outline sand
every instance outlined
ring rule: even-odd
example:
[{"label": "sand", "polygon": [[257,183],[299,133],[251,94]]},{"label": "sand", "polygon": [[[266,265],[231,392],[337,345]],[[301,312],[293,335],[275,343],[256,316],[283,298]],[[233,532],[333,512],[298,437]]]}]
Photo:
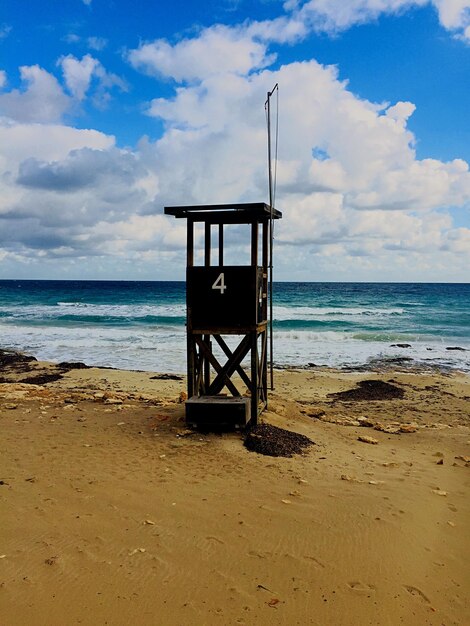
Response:
[{"label": "sand", "polygon": [[[62,377],[42,384],[14,382],[60,370],[49,364],[28,363],[16,368],[3,367],[0,389],[0,608],[2,625],[138,624],[149,625],[391,625],[469,625],[470,615],[470,376],[416,371],[344,372],[322,369],[276,371],[276,388],[269,396],[269,410],[262,415],[264,422],[305,435],[316,443],[290,458],[267,456],[246,450],[241,433],[204,434],[187,430],[184,421],[184,380],[152,379],[153,374],[102,369],[62,369]],[[362,380],[380,381],[403,391],[402,397],[360,400],[330,394],[355,389]]]}]

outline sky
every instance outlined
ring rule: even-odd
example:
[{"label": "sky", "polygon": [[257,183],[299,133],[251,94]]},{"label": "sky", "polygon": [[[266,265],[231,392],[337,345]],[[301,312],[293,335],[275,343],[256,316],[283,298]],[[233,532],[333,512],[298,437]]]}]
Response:
[{"label": "sky", "polygon": [[[168,2],[145,0],[2,0],[0,4],[0,279],[182,280],[185,273],[185,222],[163,215],[163,206],[268,201],[266,95],[278,83],[280,89],[272,96],[273,142],[278,119],[275,205],[284,215],[274,226],[274,280],[300,281],[470,282],[470,0],[175,0]],[[241,259],[250,241],[233,226],[226,235],[227,258]]]}]

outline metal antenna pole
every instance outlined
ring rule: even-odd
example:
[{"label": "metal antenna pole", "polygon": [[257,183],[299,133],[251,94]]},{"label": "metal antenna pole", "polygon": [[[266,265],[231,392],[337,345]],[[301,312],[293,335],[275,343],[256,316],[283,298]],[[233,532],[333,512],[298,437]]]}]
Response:
[{"label": "metal antenna pole", "polygon": [[269,195],[270,214],[269,225],[269,326],[270,348],[270,384],[271,390],[274,390],[273,359],[273,201],[272,161],[271,148],[271,122],[270,99],[278,87],[277,83],[269,93],[267,93],[267,99],[265,103],[265,108],[267,112],[268,151],[268,173]]}]

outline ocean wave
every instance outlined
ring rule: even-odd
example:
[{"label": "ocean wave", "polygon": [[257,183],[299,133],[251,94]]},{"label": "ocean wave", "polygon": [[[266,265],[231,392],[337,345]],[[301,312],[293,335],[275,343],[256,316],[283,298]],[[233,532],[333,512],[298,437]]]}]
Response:
[{"label": "ocean wave", "polygon": [[[418,361],[470,370],[470,286],[344,285],[274,284],[274,359],[281,365],[305,365],[310,362],[335,367],[366,364],[378,359],[405,357]],[[21,290],[7,282],[0,293],[0,346],[27,351],[41,359],[57,361],[84,361],[90,364],[135,369],[169,371],[186,371],[186,313],[184,285],[141,283],[41,283],[23,283]],[[226,340],[233,350],[241,338],[233,336]],[[460,346],[468,351],[447,351],[448,346]],[[412,346],[406,349],[392,346],[405,343]],[[220,363],[226,362],[222,353]]]},{"label": "ocean wave", "polygon": [[428,337],[412,334],[397,333],[392,331],[388,332],[381,332],[370,331],[366,332],[356,332],[351,335],[351,339],[355,340],[368,342],[372,341],[374,342],[401,343],[433,341],[435,338],[428,336]]},{"label": "ocean wave", "polygon": [[297,319],[273,320],[273,326],[275,330],[296,331],[307,331],[316,329],[319,331],[324,332],[330,329],[334,329],[343,330],[357,326],[357,324],[352,320],[338,320],[324,318],[326,319]]},{"label": "ocean wave", "polygon": [[341,319],[345,317],[378,317],[403,315],[406,311],[402,308],[381,308],[359,307],[309,307],[303,306],[299,307],[293,306],[275,306],[273,309],[273,316],[275,321],[298,320],[309,320],[327,317]]},{"label": "ocean wave", "polygon": [[[125,327],[104,326],[91,328],[86,326],[42,327],[5,326],[1,323],[0,347],[17,349],[30,353],[40,359],[55,361],[83,361],[90,365],[94,365],[153,371],[173,371],[184,372],[186,368],[186,336],[184,326],[177,325],[157,328],[143,326]],[[470,349],[470,342],[453,343],[434,337],[412,337],[401,334],[353,333],[345,331],[274,331],[274,361],[280,365],[303,366],[310,362],[335,367],[363,365],[373,360],[401,356],[412,358],[414,362],[427,362],[468,371],[470,367],[470,351],[447,351],[446,346],[459,345]],[[239,342],[240,337],[228,337],[227,342],[234,349]],[[393,343],[409,343],[412,347],[405,349],[391,347]],[[221,363],[226,359],[222,354]]]},{"label": "ocean wave", "polygon": [[54,362],[67,361],[83,361],[90,365],[154,371],[171,371],[178,365],[178,371],[185,371],[186,345],[184,327],[170,327],[160,330],[148,328],[131,328],[101,327],[97,328],[81,327],[29,327],[13,326],[7,328],[3,327],[0,340],[0,347],[17,349],[33,355],[42,360],[49,360]]},{"label": "ocean wave", "polygon": [[175,318],[186,319],[186,308],[184,304],[146,304],[142,305],[124,304],[95,304],[62,302],[54,305],[32,305],[8,307],[2,307],[0,314],[6,318],[10,317],[16,320],[22,319],[27,320],[45,320],[65,318],[69,315],[71,320],[77,320],[81,318],[94,318],[98,320],[103,320],[115,318],[124,318],[130,320],[146,320],[152,318]]},{"label": "ocean wave", "polygon": [[280,331],[274,330],[273,338],[277,341],[299,341],[311,343],[318,342],[343,342],[351,338],[350,333],[339,331],[327,331],[319,332],[298,330]]}]

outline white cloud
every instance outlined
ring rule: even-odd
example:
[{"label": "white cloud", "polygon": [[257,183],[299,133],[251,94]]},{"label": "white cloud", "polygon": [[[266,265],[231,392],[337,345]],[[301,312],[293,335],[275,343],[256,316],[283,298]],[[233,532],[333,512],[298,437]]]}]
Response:
[{"label": "white cloud", "polygon": [[133,66],[154,75],[160,75],[173,78],[178,81],[189,81],[227,73],[246,74],[252,71],[266,66],[272,61],[272,57],[267,56],[265,45],[256,41],[242,29],[233,28],[218,25],[202,31],[197,38],[185,39],[172,46],[165,40],[157,40],[151,43],[146,43],[128,53],[128,59]]},{"label": "white cloud", "polygon": [[87,38],[87,43],[89,47],[90,48],[94,50],[99,51],[103,50],[108,44],[108,40],[102,37],[92,36],[91,36]]},{"label": "white cloud", "polygon": [[[72,55],[68,55],[60,58],[58,64],[62,69],[66,86],[73,97],[79,102],[83,101],[90,91],[94,87],[93,102],[98,108],[105,108],[110,98],[110,90],[116,87],[122,91],[127,91],[127,84],[119,77],[112,73],[108,73],[98,60],[87,54],[80,60]],[[96,84],[91,85],[94,79]]]},{"label": "white cloud", "polygon": [[52,123],[60,120],[64,114],[72,107],[72,101],[63,91],[60,85],[55,77],[37,65],[20,67],[20,73],[21,79],[25,86],[21,91],[16,89],[0,95],[0,114],[21,122],[35,122]]},{"label": "white cloud", "polygon": [[[300,245],[322,256],[336,254],[346,263],[375,254],[378,266],[386,266],[398,255],[421,254],[462,251],[466,240],[462,235],[453,247],[449,244],[452,222],[449,216],[440,212],[444,206],[470,206],[470,176],[467,163],[459,159],[446,163],[433,159],[417,160],[414,148],[415,138],[406,125],[415,108],[414,103],[375,104],[354,96],[338,78],[336,69],[311,62],[288,64],[276,72],[266,70],[243,76],[208,76],[196,84],[178,87],[174,98],[153,100],[148,113],[160,117],[167,123],[167,133],[155,145],[146,147],[159,166],[159,203],[201,203],[243,201],[266,198],[265,132],[262,105],[267,90],[278,81],[280,85],[280,128],[281,140],[277,197],[277,207],[284,211],[284,219],[276,227],[278,244],[283,246],[283,256],[290,243],[301,257]],[[147,210],[155,212],[156,206],[150,205]]]},{"label": "white cloud", "polygon": [[113,73],[107,72],[101,64],[97,64],[95,71],[95,76],[97,83],[92,98],[94,106],[99,109],[105,109],[111,99],[111,91],[115,88],[122,92],[128,92],[128,86],[125,80]]},{"label": "white cloud", "polygon": [[81,41],[81,37],[74,33],[69,33],[63,37],[63,40],[67,43],[77,43]]},{"label": "white cloud", "polygon": [[90,85],[92,77],[99,65],[99,62],[88,54],[79,60],[72,55],[68,55],[60,58],[58,62],[62,69],[66,86],[73,97],[80,101],[83,100]]},{"label": "white cloud", "polygon": [[[15,254],[26,262],[59,258],[64,268],[78,257],[110,258],[104,265],[112,269],[113,259],[132,260],[135,271],[161,262],[164,268],[185,249],[185,225],[160,214],[164,205],[266,200],[267,194],[265,119],[263,105],[267,92],[277,81],[280,85],[280,148],[278,164],[277,207],[284,211],[284,219],[276,225],[276,244],[283,249],[278,258],[279,277],[304,279],[316,279],[312,266],[326,279],[379,277],[397,280],[411,267],[435,280],[434,267],[454,267],[456,279],[464,279],[470,263],[470,229],[455,226],[447,207],[470,209],[470,174],[467,162],[458,159],[445,163],[435,159],[417,159],[408,120],[415,110],[413,102],[375,103],[356,97],[338,77],[338,70],[312,61],[286,64],[275,71],[267,69],[272,60],[268,48],[270,41],[293,41],[316,29],[336,31],[386,12],[394,12],[426,3],[400,0],[353,0],[349,4],[314,0],[304,3],[289,1],[285,6],[289,13],[276,20],[233,28],[217,25],[172,45],[164,40],[147,43],[127,54],[133,66],[152,75],[170,77],[179,83],[173,97],[153,99],[146,112],[164,121],[164,135],[154,143],[144,138],[134,150],[117,150],[113,138],[92,130],[82,131],[54,124],[75,103],[88,97],[103,106],[112,88],[126,89],[125,83],[88,54],[79,59],[70,55],[60,60],[66,85],[73,97],[67,96],[55,78],[39,67],[21,68],[26,89],[0,95],[0,111],[11,119],[0,122],[0,248],[9,260]],[[457,4],[440,2],[440,18],[445,27],[457,32],[466,17]],[[226,239],[237,246],[236,237]],[[356,276],[347,273],[358,267]]]},{"label": "white cloud", "polygon": [[470,25],[470,4],[469,0],[433,0],[433,3],[437,8],[441,24],[446,28],[450,30],[459,30],[468,28]]},{"label": "white cloud", "polygon": [[25,159],[30,157],[45,161],[56,161],[65,159],[70,151],[87,147],[96,150],[104,150],[112,148],[115,143],[114,137],[107,135],[95,130],[82,130],[60,125],[44,124],[19,124],[0,118],[0,144],[1,148],[0,161],[1,168],[7,168],[9,164],[13,171]]},{"label": "white cloud", "polygon": [[377,18],[382,14],[396,14],[412,8],[421,7],[430,4],[436,7],[441,25],[448,30],[464,33],[470,22],[470,0],[349,0],[345,3],[341,0],[309,0],[299,11],[300,17],[308,22],[311,21],[314,30],[324,30],[328,32],[347,29],[355,24],[368,22]]},{"label": "white cloud", "polygon": [[0,27],[0,40],[7,37],[11,31],[12,29],[13,28],[9,25],[5,24],[1,24]]},{"label": "white cloud", "polygon": [[[83,148],[70,152],[63,160],[46,162],[29,158],[20,163],[16,175],[4,176],[0,185],[2,199],[8,197],[8,201],[0,209],[2,217],[2,228],[0,234],[0,248],[21,251],[23,258],[36,258],[40,250],[43,259],[58,257],[71,260],[78,257],[92,257],[124,254],[159,243],[164,233],[164,225],[169,221],[161,215],[140,219],[134,211],[153,199],[146,191],[146,182],[139,184],[148,177],[147,169],[133,153],[112,148],[101,150]],[[138,234],[140,226],[142,233],[139,240]]]},{"label": "white cloud", "polygon": [[[58,125],[26,124],[18,124],[0,119],[0,215],[9,213],[14,220],[16,207],[23,207],[27,194],[30,198],[31,205],[35,200],[35,192],[30,192],[17,183],[18,172],[22,163],[28,159],[33,159],[39,162],[64,162],[71,151],[86,148],[90,148],[94,150],[108,150],[113,148],[114,138],[92,130],[79,130]],[[41,193],[36,193],[37,202],[42,202]]]},{"label": "white cloud", "polygon": [[67,43],[76,44],[85,44],[89,48],[95,51],[100,51],[107,47],[108,43],[109,43],[107,39],[102,37],[96,36],[82,37],[75,33],[70,33],[63,37],[63,41]]},{"label": "white cloud", "polygon": [[[127,84],[117,75],[107,72],[100,62],[95,59],[90,55],[86,55],[80,60],[71,55],[59,58],[58,64],[63,70],[64,82],[71,95],[66,94],[56,77],[37,65],[20,67],[20,75],[22,83],[22,88],[0,93],[0,116],[19,122],[27,122],[51,124],[60,122],[65,115],[77,109],[77,103],[82,102],[88,94],[97,108],[105,108],[110,98],[110,92],[114,87],[122,91],[127,91]],[[0,72],[0,83],[6,79],[4,72]]]},{"label": "white cloud", "polygon": [[5,71],[1,70],[0,71],[0,89],[4,87],[6,85],[7,81],[7,76]]},{"label": "white cloud", "polygon": [[450,229],[444,238],[442,249],[448,251],[463,255],[467,258],[470,248],[470,228],[459,227],[461,228]]},{"label": "white cloud", "polygon": [[289,0],[283,4],[286,15],[275,19],[251,23],[249,30],[252,36],[259,37],[267,41],[287,42],[301,39],[311,32],[334,34],[348,29],[355,25],[367,23],[376,20],[382,15],[397,15],[411,9],[421,8],[427,5],[432,5],[436,9],[441,25],[463,38],[469,38],[470,14],[470,0],[309,0],[303,3],[298,0]]},{"label": "white cloud", "polygon": [[413,114],[417,107],[412,103],[399,101],[394,106],[390,106],[386,109],[385,113],[388,117],[404,126],[405,126],[408,119]]},{"label": "white cloud", "polygon": [[179,82],[200,80],[215,75],[231,72],[243,75],[270,65],[274,57],[268,53],[268,44],[273,43],[292,43],[303,39],[313,32],[333,34],[346,30],[355,25],[374,21],[382,15],[397,15],[409,10],[431,5],[436,8],[441,25],[463,39],[470,39],[470,0],[347,0],[309,0],[303,3],[295,0],[284,4],[285,14],[273,19],[259,22],[251,22],[239,27],[228,27],[220,24],[204,29],[195,37],[183,39],[173,45],[163,39],[141,44],[138,48],[128,52],[127,58],[134,67],[152,75],[169,77]]},{"label": "white cloud", "polygon": [[395,14],[415,6],[424,6],[429,0],[349,0],[345,2],[341,0],[308,0],[298,11],[300,20],[308,22],[314,30],[333,32],[346,29],[356,24],[372,21],[382,14]]}]

